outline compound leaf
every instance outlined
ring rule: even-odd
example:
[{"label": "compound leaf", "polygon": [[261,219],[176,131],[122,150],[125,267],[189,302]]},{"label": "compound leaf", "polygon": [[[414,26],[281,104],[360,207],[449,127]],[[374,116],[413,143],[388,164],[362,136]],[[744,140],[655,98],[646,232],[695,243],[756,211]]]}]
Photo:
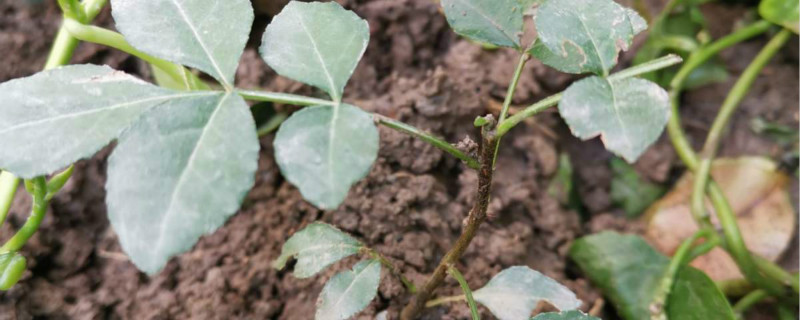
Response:
[{"label": "compound leaf", "polygon": [[[651,315],[650,305],[669,263],[669,259],[660,254],[640,237],[632,235],[623,235],[613,232],[604,232],[581,238],[575,241],[570,249],[569,255],[578,265],[592,282],[601,289],[610,300],[621,317],[628,320],[649,319]],[[667,302],[666,310],[669,319],[734,319],[731,309],[726,299],[704,273],[691,267],[684,267],[679,270],[675,284]]]},{"label": "compound leaf", "polygon": [[105,66],[85,65],[74,65],[42,72],[26,78],[9,81],[0,85],[0,96],[4,97],[0,112],[0,167],[26,178],[52,173],[80,159],[91,156],[115,138],[149,108],[169,100],[182,97],[203,95],[203,93],[182,93],[156,87],[131,76]]},{"label": "compound leaf", "polygon": [[362,261],[355,265],[352,271],[345,271],[337,274],[327,282],[319,296],[317,302],[316,320],[344,320],[349,318],[356,313],[366,308],[370,301],[377,295],[377,291],[380,281],[381,265],[379,261],[374,259]]},{"label": "compound leaf", "polygon": [[620,50],[627,50],[631,43],[634,35],[645,28],[644,20],[634,11],[625,8],[610,0],[546,0],[540,6],[534,19],[538,34],[538,41],[542,42],[551,53],[547,54],[542,47],[530,52],[546,63],[564,72],[575,73],[592,72],[604,76],[617,62],[617,57]]},{"label": "compound leaf", "polygon": [[172,100],[149,111],[120,137],[118,145],[109,159],[107,194],[108,215],[123,248],[138,267],[151,275],[162,268],[171,256],[189,250],[202,235],[214,231],[238,210],[242,200],[254,183],[259,147],[254,124],[249,108],[242,98],[232,93],[209,93],[200,97]]},{"label": "compound leaf", "polygon": [[280,13],[274,17],[264,33],[260,50],[262,58],[280,75],[317,87],[327,92],[334,101],[340,101],[343,90],[365,50],[369,41],[369,28],[368,23],[351,11],[345,9],[335,2],[320,3],[320,2],[305,3],[298,1],[291,1]]},{"label": "compound leaf", "polygon": [[545,276],[540,273],[525,266],[516,266],[505,269],[496,275],[483,287],[473,292],[474,299],[485,306],[499,319],[503,320],[526,319],[541,300],[546,301],[560,310],[570,310],[578,308],[581,303],[571,291],[551,278]]},{"label": "compound leaf", "polygon": [[285,178],[299,188],[305,199],[321,209],[335,209],[345,198],[351,185],[366,175],[377,156],[378,146],[378,132],[371,115],[354,106],[343,104],[332,107],[326,106],[307,107],[295,113],[281,125],[274,142],[276,160]]},{"label": "compound leaf", "polygon": [[246,0],[111,0],[112,12],[117,28],[134,47],[146,53],[180,64],[196,68],[209,74],[228,87],[232,87],[235,72],[249,36],[254,16],[250,1]]},{"label": "compound leaf", "polygon": [[759,5],[759,14],[765,19],[771,22],[785,27],[797,33],[800,31],[800,3],[795,0],[762,0]]},{"label": "compound leaf", "polygon": [[273,263],[273,267],[277,269],[283,269],[289,258],[295,257],[297,262],[294,268],[294,276],[298,278],[306,278],[314,275],[328,266],[344,258],[357,253],[363,246],[360,242],[336,228],[325,223],[315,222],[297,232],[284,244],[281,254]]},{"label": "compound leaf", "polygon": [[[519,0],[442,0],[441,4],[448,22],[452,29],[458,34],[478,42],[519,49],[521,47],[520,38],[523,31],[523,17],[525,9]],[[534,3],[526,0],[524,5],[528,7]]]},{"label": "compound leaf", "polygon": [[542,313],[530,319],[532,320],[600,320],[599,318],[588,315],[580,311],[576,310],[570,310],[572,311],[554,312]]},{"label": "compound leaf", "polygon": [[574,83],[565,91],[558,110],[576,137],[587,139],[600,135],[607,149],[623,157],[629,162],[633,162],[661,135],[670,115],[668,95],[665,90],[654,83],[643,79],[631,78],[617,80],[593,76]]}]

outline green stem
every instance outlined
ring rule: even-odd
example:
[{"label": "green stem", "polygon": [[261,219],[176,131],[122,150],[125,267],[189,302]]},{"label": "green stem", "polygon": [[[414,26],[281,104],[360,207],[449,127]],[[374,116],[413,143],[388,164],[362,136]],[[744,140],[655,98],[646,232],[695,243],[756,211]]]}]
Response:
[{"label": "green stem", "polygon": [[407,124],[378,114],[374,114],[375,121],[380,124],[398,131],[403,132],[418,138],[450,154],[463,161],[469,167],[473,169],[480,169],[480,164],[477,160],[461,151],[451,144],[426,132]]},{"label": "green stem", "polygon": [[769,296],[767,292],[763,290],[754,290],[737,301],[733,307],[733,310],[739,319],[743,319],[743,313],[748,309],[754,305],[760,302]]},{"label": "green stem", "polygon": [[64,65],[69,63],[79,42],[78,40],[71,36],[62,22],[62,26],[58,31],[47,60],[44,67],[45,71],[53,68]]},{"label": "green stem", "polygon": [[47,191],[46,181],[44,177],[38,177],[33,179],[34,189],[32,210],[31,214],[26,222],[17,232],[14,236],[10,239],[0,248],[0,252],[11,252],[18,251],[38,229],[47,210],[47,202],[45,198]]},{"label": "green stem", "polygon": [[[527,107],[521,111],[499,122],[497,126],[497,136],[501,137],[521,122],[526,119],[544,110],[557,104],[562,97],[563,93],[558,93],[544,99]],[[640,75],[668,67],[679,63],[683,60],[679,56],[671,54],[666,56],[643,63],[608,76],[612,80],[619,80]]]},{"label": "green stem", "polygon": [[289,115],[283,112],[280,112],[271,117],[267,122],[257,128],[257,133],[258,137],[262,137],[274,131],[287,119]]},{"label": "green stem", "polygon": [[49,201],[55,196],[58,191],[60,191],[73,174],[74,170],[74,165],[71,165],[65,170],[55,175],[48,181],[47,186],[46,200]]},{"label": "green stem", "polygon": [[699,239],[706,237],[714,231],[710,229],[702,229],[683,241],[674,254],[666,271],[660,282],[659,290],[656,293],[650,307],[652,320],[667,320],[664,308],[678,272],[687,262],[692,248]]},{"label": "green stem", "polygon": [[759,74],[775,54],[788,40],[791,33],[788,29],[783,29],[764,47],[740,76],[724,101],[712,125],[700,156],[700,163],[697,171],[691,200],[691,209],[698,215],[704,215],[705,207],[705,192],[709,179],[712,161],[716,154],[725,129],[737,108],[746,95]]},{"label": "green stem", "polygon": [[[507,91],[497,123],[501,123],[507,118],[511,103],[512,103],[514,94],[523,70],[526,63],[530,58],[530,54],[526,52],[521,55],[517,66],[515,70]],[[493,167],[494,167],[497,157],[499,150],[501,136],[498,135],[497,140],[497,145],[494,151],[493,162]]]},{"label": "green stem", "polygon": [[[690,170],[697,172],[699,168],[699,161],[682,129],[678,110],[680,93],[686,80],[691,72],[714,56],[720,51],[764,32],[772,25],[765,21],[760,21],[740,29],[694,52],[672,80],[670,93],[672,109],[672,113],[667,126],[670,138],[680,158]],[[763,263],[757,265],[744,243],[742,239],[731,207],[719,186],[709,179],[707,191],[714,209],[720,219],[720,223],[723,229],[726,250],[731,254],[749,281],[771,293],[782,294],[780,284],[775,281],[775,274],[769,274],[767,279],[758,270],[773,264],[769,262]],[[693,210],[694,216],[702,228],[712,227],[710,219]],[[798,287],[793,286],[796,293]]]},{"label": "green stem", "polygon": [[17,190],[19,185],[19,180],[16,176],[11,173],[3,170],[0,174],[0,226],[4,223]]},{"label": "green stem", "polygon": [[451,296],[443,297],[432,299],[427,302],[426,301],[425,307],[429,308],[448,303],[465,301],[467,296],[463,295],[459,295],[457,296]]},{"label": "green stem", "polygon": [[712,232],[707,237],[706,241],[694,247],[689,254],[688,263],[699,257],[707,253],[715,248],[721,244],[721,237],[717,234]]},{"label": "green stem", "polygon": [[63,13],[66,18],[75,19],[81,21],[85,20],[83,8],[78,0],[57,0],[58,3]]},{"label": "green stem", "polygon": [[399,271],[394,265],[394,264],[377,251],[370,248],[365,248],[365,253],[373,259],[377,260],[391,272],[394,275],[399,279],[411,294],[415,294],[417,290],[414,284],[401,273]]},{"label": "green stem", "polygon": [[266,92],[250,90],[237,90],[240,96],[249,100],[269,102],[301,106],[312,106],[316,105],[333,106],[337,104],[333,101],[292,94],[271,92]]},{"label": "green stem", "polygon": [[480,316],[478,312],[477,305],[472,295],[472,292],[463,276],[455,266],[451,264],[448,267],[448,273],[454,278],[455,278],[461,287],[465,297],[470,309],[471,315],[473,320],[480,320]]},{"label": "green stem", "polygon": [[84,14],[85,18],[84,23],[89,23],[95,19],[95,18],[106,4],[108,0],[84,0],[82,3],[82,7]]}]

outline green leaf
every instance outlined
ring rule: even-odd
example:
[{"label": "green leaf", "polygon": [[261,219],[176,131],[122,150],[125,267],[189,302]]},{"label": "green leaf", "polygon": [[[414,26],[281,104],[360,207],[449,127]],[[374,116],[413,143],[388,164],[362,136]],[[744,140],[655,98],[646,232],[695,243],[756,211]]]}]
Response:
[{"label": "green leaf", "polygon": [[343,90],[365,50],[369,41],[369,28],[368,23],[351,11],[345,9],[335,2],[319,3],[321,2],[304,3],[299,1],[291,1],[280,13],[274,17],[264,33],[260,50],[262,58],[280,75],[317,87],[327,92],[334,101],[341,101]]},{"label": "green leaf", "polygon": [[506,47],[521,48],[520,38],[523,31],[523,20],[524,10],[519,0],[494,0],[490,1],[480,0],[442,0],[441,4],[448,22],[452,29],[458,34],[478,42],[487,43]]},{"label": "green leaf", "polygon": [[381,265],[379,261],[374,259],[362,261],[355,265],[352,271],[345,271],[337,274],[327,282],[319,296],[317,301],[316,320],[343,320],[348,318],[367,307],[369,303],[377,295],[377,291],[380,281]]},{"label": "green leaf", "polygon": [[725,296],[711,279],[703,272],[690,267],[684,267],[679,272],[667,302],[666,310],[669,319],[694,320],[703,320],[710,319],[731,320],[736,319],[730,304]]},{"label": "green leaf", "polygon": [[249,108],[242,98],[234,93],[208,93],[204,96],[174,100],[152,109],[120,137],[118,145],[109,159],[109,170],[106,188],[109,219],[117,234],[123,249],[140,269],[150,274],[159,271],[172,256],[190,249],[202,235],[213,232],[237,211],[244,197],[253,185],[257,164],[259,145]]},{"label": "green leaf", "polygon": [[624,8],[611,0],[546,0],[540,6],[534,19],[538,34],[538,41],[542,42],[551,53],[547,53],[542,47],[530,52],[545,63],[564,72],[573,73],[592,72],[603,76],[616,65],[619,51],[629,47],[635,34],[646,27],[642,18],[632,10]]},{"label": "green leaf", "polygon": [[765,19],[773,23],[781,25],[797,33],[800,31],[800,3],[796,0],[762,0],[759,5],[759,14]]},{"label": "green leaf", "polygon": [[474,299],[485,306],[500,320],[528,319],[531,313],[538,303],[543,300],[561,310],[570,310],[578,308],[581,303],[571,291],[551,278],[545,276],[540,273],[525,266],[515,266],[506,269],[494,276],[484,287],[473,292]]},{"label": "green leaf", "polygon": [[134,47],[148,54],[174,62],[196,68],[211,75],[227,87],[232,87],[234,76],[250,32],[254,16],[250,1],[243,0],[111,0],[112,12],[117,28]]},{"label": "green leaf", "polygon": [[[650,304],[668,266],[670,260],[657,252],[640,237],[632,235],[623,235],[613,232],[603,232],[581,238],[575,241],[570,249],[569,255],[576,262],[593,284],[600,288],[613,304],[621,317],[628,320],[650,319]],[[702,272],[690,267],[685,267],[678,271],[677,280],[668,299],[666,309],[670,319],[733,319],[726,299]]]},{"label": "green leaf", "polygon": [[656,84],[644,79],[632,78],[617,80],[593,76],[574,83],[565,91],[558,110],[575,136],[585,140],[600,135],[607,149],[621,156],[630,162],[634,162],[648,147],[658,139],[667,123],[670,113],[669,98],[667,92]]},{"label": "green leaf", "polygon": [[558,312],[554,312],[542,313],[530,319],[532,320],[600,320],[599,318],[588,315],[580,311],[576,310],[570,311]]},{"label": "green leaf", "polygon": [[297,232],[284,244],[281,254],[272,264],[275,269],[283,269],[289,258],[294,257],[298,260],[294,268],[294,276],[298,278],[309,278],[328,266],[344,258],[357,253],[363,246],[360,242],[336,228],[324,223],[316,222]]},{"label": "green leaf", "polygon": [[0,291],[8,290],[16,284],[22,276],[26,268],[26,258],[23,256],[15,252],[7,252],[0,254]]},{"label": "green leaf", "polygon": [[55,172],[80,159],[91,156],[115,138],[144,112],[155,105],[181,97],[203,95],[203,93],[182,93],[156,87],[133,77],[105,66],[85,65],[74,65],[42,72],[29,77],[9,81],[0,85],[0,94],[3,98],[4,107],[0,108],[0,166],[24,178],[30,178]]},{"label": "green leaf", "polygon": [[335,107],[321,106],[307,107],[295,113],[281,125],[274,142],[276,160],[287,180],[299,188],[305,199],[322,209],[336,209],[345,198],[352,184],[366,176],[377,156],[379,136],[371,115],[351,105],[343,104]]},{"label": "green leaf", "polygon": [[648,182],[639,176],[635,169],[624,161],[618,158],[611,159],[611,167],[613,174],[611,182],[611,197],[613,202],[621,207],[626,213],[629,218],[637,217],[654,202],[660,198],[666,191],[662,186]]}]

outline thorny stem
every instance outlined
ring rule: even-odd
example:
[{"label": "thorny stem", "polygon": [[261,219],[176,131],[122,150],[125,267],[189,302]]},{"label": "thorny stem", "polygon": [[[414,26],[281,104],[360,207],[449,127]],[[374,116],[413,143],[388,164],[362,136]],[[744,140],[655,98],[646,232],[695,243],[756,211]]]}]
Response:
[{"label": "thorny stem", "polygon": [[480,316],[478,312],[477,305],[473,297],[472,292],[468,284],[463,276],[455,266],[451,264],[448,267],[448,273],[458,282],[461,287],[469,307],[471,315],[473,320],[480,320]]},{"label": "thorny stem", "polygon": [[668,320],[664,311],[664,307],[675,280],[678,271],[689,261],[691,249],[698,240],[713,234],[713,230],[709,229],[703,229],[698,231],[690,237],[684,240],[678,248],[672,258],[664,275],[661,280],[659,288],[650,306],[651,316],[651,320]]},{"label": "thorny stem", "polygon": [[[524,120],[557,104],[561,100],[563,93],[558,93],[543,99],[527,107],[521,111],[499,122],[497,126],[497,136],[502,137],[510,130]],[[663,57],[646,62],[618,72],[607,77],[611,80],[619,80],[637,76],[671,66],[682,62],[682,57],[672,54],[670,54]]]},{"label": "thorny stem", "polygon": [[[762,33],[769,29],[771,24],[765,21],[760,21],[740,29],[694,52],[672,80],[670,92],[672,111],[667,127],[671,141],[679,156],[686,166],[693,171],[697,171],[699,161],[682,129],[679,116],[679,99],[683,84],[693,70],[714,56],[720,51],[733,45]],[[766,279],[759,271],[765,267],[755,262],[743,241],[731,207],[718,185],[712,181],[709,181],[707,191],[712,204],[720,220],[725,238],[723,244],[727,251],[733,256],[739,267],[749,280],[759,287],[764,288],[773,293],[780,294],[782,291],[775,277],[784,275],[772,271]],[[695,219],[702,228],[714,228],[708,216],[699,215],[693,211]],[[778,278],[782,283],[791,283],[793,288],[796,288],[792,279]]]},{"label": "thorny stem", "polygon": [[487,129],[488,125],[482,128],[482,142],[480,148],[480,168],[478,172],[478,183],[476,200],[466,220],[465,228],[453,247],[443,258],[426,284],[417,293],[402,311],[400,319],[405,320],[415,319],[425,306],[426,302],[431,298],[435,290],[442,284],[447,272],[448,266],[456,263],[475,236],[480,226],[485,220],[490,198],[493,173],[493,157],[497,141],[495,131]]},{"label": "thorny stem", "polygon": [[478,161],[469,155],[465,153],[446,141],[443,140],[415,127],[379,114],[374,114],[374,118],[377,123],[393,129],[410,135],[418,138],[450,154],[463,161],[469,167],[473,169],[479,169],[480,165]]},{"label": "thorny stem", "polygon": [[375,250],[370,248],[364,248],[364,253],[373,259],[377,260],[391,272],[394,275],[399,279],[411,294],[413,294],[417,292],[415,285],[401,273],[399,271],[394,265],[393,263],[386,258],[381,254]]},{"label": "thorny stem", "polygon": [[16,234],[3,245],[0,249],[0,253],[11,252],[18,251],[37,230],[42,221],[47,209],[47,202],[45,198],[47,191],[46,181],[44,177],[32,178],[34,187],[32,211],[31,214],[25,224],[18,230]]}]

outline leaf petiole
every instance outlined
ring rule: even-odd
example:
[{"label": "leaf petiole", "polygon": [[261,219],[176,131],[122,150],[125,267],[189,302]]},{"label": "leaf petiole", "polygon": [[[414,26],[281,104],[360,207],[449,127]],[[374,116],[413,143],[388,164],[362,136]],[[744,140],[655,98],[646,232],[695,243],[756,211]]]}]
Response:
[{"label": "leaf petiole", "polygon": [[46,181],[44,177],[32,178],[34,187],[33,202],[31,214],[25,224],[18,230],[16,234],[3,245],[0,249],[0,253],[18,251],[37,230],[42,221],[47,210],[47,201],[45,198],[47,191]]},{"label": "leaf petiole", "polygon": [[248,100],[270,102],[293,105],[300,106],[312,106],[316,105],[329,106],[335,106],[336,102],[328,100],[315,98],[299,95],[285,93],[257,91],[253,90],[237,90],[239,95]]},{"label": "leaf petiole", "polygon": [[470,289],[468,284],[463,276],[456,267],[451,263],[448,267],[448,274],[457,280],[462,289],[465,298],[470,308],[470,312],[473,320],[480,320],[480,316],[477,309],[477,305],[472,295],[472,290]]}]

